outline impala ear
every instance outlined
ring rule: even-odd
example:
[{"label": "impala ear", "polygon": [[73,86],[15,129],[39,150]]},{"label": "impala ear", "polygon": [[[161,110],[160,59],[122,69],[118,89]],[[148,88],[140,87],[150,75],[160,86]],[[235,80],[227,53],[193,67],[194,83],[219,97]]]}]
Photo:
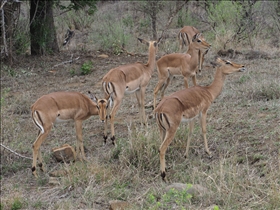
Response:
[{"label": "impala ear", "polygon": [[225,61],[219,57],[217,57],[214,63],[213,61],[212,63],[214,66],[219,66],[223,65]]},{"label": "impala ear", "polygon": [[148,44],[149,46],[149,42],[144,39],[140,38],[137,38],[140,42],[144,44]]},{"label": "impala ear", "polygon": [[198,39],[201,35],[201,33],[198,33],[194,35],[192,39],[192,42],[194,42],[194,40]]},{"label": "impala ear", "polygon": [[89,96],[91,100],[97,103],[98,100],[96,96],[89,91],[88,92]]}]

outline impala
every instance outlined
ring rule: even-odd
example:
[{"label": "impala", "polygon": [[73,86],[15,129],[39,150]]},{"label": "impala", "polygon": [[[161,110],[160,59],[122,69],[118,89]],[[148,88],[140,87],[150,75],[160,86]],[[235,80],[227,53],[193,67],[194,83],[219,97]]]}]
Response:
[{"label": "impala", "polygon": [[80,159],[86,159],[84,151],[82,135],[82,122],[88,118],[93,115],[99,115],[100,120],[104,123],[106,116],[106,111],[111,101],[111,98],[98,100],[95,96],[91,95],[91,99],[85,95],[78,92],[54,92],[41,97],[31,106],[32,116],[33,121],[40,131],[36,140],[33,144],[33,155],[32,172],[35,177],[37,177],[36,171],[36,167],[37,159],[38,157],[39,162],[38,164],[42,171],[44,171],[42,161],[42,157],[40,147],[48,135],[51,130],[52,126],[55,122],[61,122],[69,120],[74,120],[75,122],[77,141],[76,152],[78,156],[81,151],[81,155]]},{"label": "impala", "polygon": [[165,180],[166,173],[165,170],[165,155],[167,148],[170,144],[174,137],[180,122],[189,122],[189,128],[187,144],[186,148],[185,157],[187,157],[192,134],[194,125],[194,118],[199,117],[200,119],[201,127],[206,151],[210,156],[211,154],[209,150],[206,135],[206,118],[207,112],[209,108],[212,103],[217,97],[221,92],[226,76],[227,75],[236,72],[241,72],[245,71],[244,65],[239,64],[217,58],[216,62],[218,66],[215,75],[214,80],[211,85],[203,87],[201,86],[194,86],[190,88],[179,91],[172,94],[170,96],[164,97],[155,110],[155,115],[158,126],[160,131],[160,135],[163,142],[162,143],[159,149],[160,157],[160,167],[162,179]]},{"label": "impala", "polygon": [[160,58],[157,62],[157,68],[158,76],[159,80],[154,90],[154,109],[156,106],[156,97],[158,92],[161,91],[161,99],[163,98],[165,90],[169,84],[172,79],[174,75],[184,75],[184,83],[186,88],[188,88],[188,77],[191,77],[194,85],[197,85],[196,80],[196,71],[198,66],[199,58],[199,50],[203,50],[208,49],[211,45],[207,43],[200,33],[194,35],[191,43],[188,50],[188,54],[182,53],[174,53],[166,55]]},{"label": "impala", "polygon": [[[179,31],[178,35],[179,45],[179,52],[182,53],[183,47],[186,46],[188,48],[192,41],[192,37],[196,34],[200,33],[200,31],[194,27],[192,26],[185,26]],[[202,67],[204,60],[204,56],[207,54],[208,50],[205,51],[201,50],[199,52],[199,72],[201,72]]]},{"label": "impala", "polygon": [[[111,125],[111,139],[113,144],[115,144],[115,140],[114,121],[117,110],[119,109],[125,93],[129,94],[131,93],[135,93],[138,102],[141,124],[146,122],[145,110],[144,109],[145,91],[155,67],[156,59],[156,54],[159,42],[160,42],[161,38],[156,41],[147,41],[143,39],[137,38],[142,43],[149,44],[149,55],[148,62],[145,64],[139,62],[131,64],[123,65],[116,68],[111,69],[103,78],[102,83],[103,89],[106,97],[112,94],[113,100],[113,106],[109,117]],[[105,130],[104,141],[106,144],[107,136],[107,119],[105,125]]]}]

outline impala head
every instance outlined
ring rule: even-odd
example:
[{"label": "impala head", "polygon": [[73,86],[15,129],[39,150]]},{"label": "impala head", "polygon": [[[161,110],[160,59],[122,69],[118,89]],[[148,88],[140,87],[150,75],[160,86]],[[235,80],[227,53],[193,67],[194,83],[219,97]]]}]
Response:
[{"label": "impala head", "polygon": [[211,46],[211,44],[210,44],[206,41],[201,33],[198,33],[194,35],[192,39],[192,43],[195,44],[196,48],[204,51],[209,50],[209,49]]},{"label": "impala head", "polygon": [[228,60],[220,59],[222,58],[218,58],[217,57],[216,62],[221,68],[222,66],[222,72],[227,75],[235,72],[244,72],[246,70],[245,65],[232,62]]},{"label": "impala head", "polygon": [[95,102],[96,104],[96,109],[97,107],[99,117],[102,123],[105,122],[107,114],[107,110],[112,104],[113,100],[111,95],[106,99],[99,99],[95,96],[89,91],[88,92],[90,95],[91,100]]},{"label": "impala head", "polygon": [[156,41],[148,41],[144,39],[138,38],[138,39],[141,43],[146,44],[150,47],[151,46],[153,46],[156,50],[157,52],[158,46],[159,44],[162,39],[162,37],[161,37]]}]

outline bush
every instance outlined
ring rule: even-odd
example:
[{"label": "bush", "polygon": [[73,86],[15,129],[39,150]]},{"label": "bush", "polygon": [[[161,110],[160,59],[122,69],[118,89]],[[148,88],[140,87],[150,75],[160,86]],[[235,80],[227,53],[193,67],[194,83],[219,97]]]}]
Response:
[{"label": "bush", "polygon": [[89,62],[85,62],[82,66],[81,69],[81,73],[82,75],[86,75],[90,73],[93,66],[92,62],[91,61],[87,61]]}]

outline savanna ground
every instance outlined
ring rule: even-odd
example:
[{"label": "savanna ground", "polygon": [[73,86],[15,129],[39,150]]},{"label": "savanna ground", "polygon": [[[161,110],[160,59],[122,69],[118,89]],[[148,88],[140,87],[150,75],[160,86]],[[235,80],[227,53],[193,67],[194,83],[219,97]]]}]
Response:
[{"label": "savanna ground", "polygon": [[[208,113],[207,124],[207,136],[210,150],[214,156],[210,159],[205,155],[203,141],[198,123],[196,122],[188,160],[184,158],[188,128],[187,124],[181,124],[173,141],[167,151],[166,157],[168,183],[163,182],[160,178],[158,149],[160,145],[159,133],[154,119],[149,117],[147,126],[141,126],[138,119],[138,109],[134,95],[126,96],[117,114],[115,126],[117,141],[117,148],[109,142],[103,146],[103,125],[99,122],[98,117],[94,116],[83,123],[83,135],[86,154],[89,162],[58,163],[52,158],[51,149],[66,143],[75,146],[76,138],[73,123],[56,124],[41,148],[46,169],[46,173],[40,172],[37,180],[32,176],[30,159],[20,157],[1,147],[1,209],[108,209],[110,200],[120,200],[127,201],[132,205],[127,209],[276,209],[280,209],[280,110],[280,70],[279,50],[269,51],[264,48],[265,58],[261,56],[248,59],[248,49],[239,49],[243,54],[235,56],[232,60],[246,65],[247,71],[228,76],[222,93],[212,105]],[[147,49],[135,40],[135,48],[141,49],[133,56],[124,53],[116,54],[94,50],[62,51],[59,55],[37,57],[19,56],[12,68],[1,63],[1,143],[24,156],[32,157],[32,144],[35,140],[38,132],[30,117],[30,107],[41,95],[56,91],[77,91],[86,94],[88,90],[102,98],[101,79],[108,70],[119,65],[138,61],[147,62]],[[166,191],[166,187],[171,183],[198,184],[206,188],[208,192],[202,195],[188,195],[183,191]],[[207,85],[212,82],[215,70],[209,63],[215,60],[216,53],[213,49],[208,55],[201,75],[196,76],[200,85]],[[146,93],[146,104],[152,101],[154,88],[157,82],[157,74],[155,69]],[[176,77],[167,89],[166,95],[183,88],[183,77]],[[50,177],[50,173],[58,170],[64,170],[68,174],[58,177]],[[73,53],[73,59],[80,57],[72,63],[54,66],[70,59]],[[81,69],[86,69],[91,68],[87,75],[81,75]],[[153,113],[149,105],[146,109],[147,117]],[[165,53],[160,46],[157,58]],[[103,53],[109,54],[108,58],[98,57]]]}]

